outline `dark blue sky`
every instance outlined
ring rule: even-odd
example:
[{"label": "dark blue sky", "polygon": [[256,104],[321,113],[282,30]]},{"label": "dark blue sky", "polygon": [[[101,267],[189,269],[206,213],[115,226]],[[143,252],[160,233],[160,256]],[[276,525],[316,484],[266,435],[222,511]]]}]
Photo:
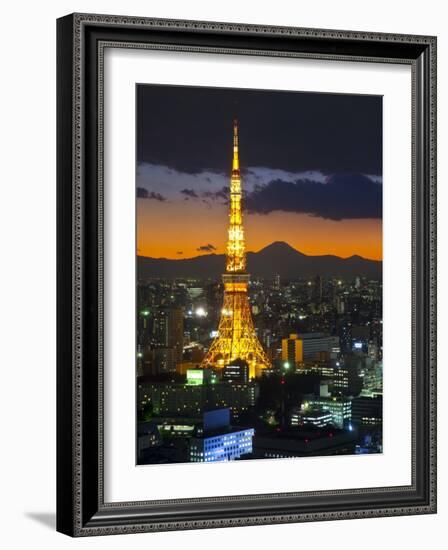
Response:
[{"label": "dark blue sky", "polygon": [[205,170],[227,172],[231,152],[228,146],[233,117],[237,117],[244,137],[244,166],[260,166],[291,171],[319,170],[325,173],[357,173],[382,175],[382,98],[377,96],[250,90],[172,86],[139,85],[137,89],[137,103],[138,161],[169,166],[183,172],[195,173]]}]

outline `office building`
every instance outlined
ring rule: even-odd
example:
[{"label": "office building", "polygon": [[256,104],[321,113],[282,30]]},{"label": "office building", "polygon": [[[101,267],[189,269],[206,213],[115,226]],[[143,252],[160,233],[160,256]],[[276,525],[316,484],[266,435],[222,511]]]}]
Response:
[{"label": "office building", "polygon": [[308,408],[303,411],[294,411],[291,415],[291,426],[302,426],[311,425],[318,428],[322,428],[332,424],[333,422],[333,414],[327,410]]},{"label": "office building", "polygon": [[230,424],[230,413],[229,409],[226,408],[203,413],[203,426],[202,430],[198,430],[197,436],[190,439],[190,462],[210,462],[235,460],[252,453],[252,442],[254,435],[254,428],[232,428]]},{"label": "office building", "polygon": [[230,364],[225,366],[222,371],[222,381],[233,383],[233,382],[246,383],[249,381],[249,368],[247,363],[239,362],[240,363]]},{"label": "office building", "polygon": [[282,339],[282,361],[295,365],[307,360],[316,359],[320,354],[324,354],[329,358],[336,357],[340,352],[340,345],[338,336],[331,336],[320,333],[308,333],[300,335],[294,334],[290,334],[289,338]]},{"label": "office building", "polygon": [[311,397],[302,403],[302,411],[306,413],[308,409],[314,410],[317,409],[325,411],[329,411],[332,415],[332,422],[334,426],[342,429],[345,425],[351,421],[352,417],[351,401],[349,399],[341,397]]},{"label": "office building", "polygon": [[382,424],[382,411],[383,403],[382,396],[373,397],[361,396],[352,400],[352,421],[361,426],[377,426]]},{"label": "office building", "polygon": [[183,310],[179,308],[175,308],[160,306],[155,313],[153,324],[153,335],[155,347],[165,348],[173,350],[174,370],[176,363],[182,362],[184,329],[183,322]]},{"label": "office building", "polygon": [[303,361],[303,341],[299,338],[297,334],[290,334],[289,338],[282,339],[281,358],[283,362],[289,365],[294,366]]},{"label": "office building", "polygon": [[186,383],[164,382],[143,382],[138,385],[138,405],[140,409],[151,403],[155,414],[166,416],[184,416],[195,417],[200,416],[204,409],[221,408],[229,408],[234,420],[254,406],[259,394],[258,383],[213,383],[213,373],[207,381],[207,374],[205,379],[196,371],[192,370]]}]

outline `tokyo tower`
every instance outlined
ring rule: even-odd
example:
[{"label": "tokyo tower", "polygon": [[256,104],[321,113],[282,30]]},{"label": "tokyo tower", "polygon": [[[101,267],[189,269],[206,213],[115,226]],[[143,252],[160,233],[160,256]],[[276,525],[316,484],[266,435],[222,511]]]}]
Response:
[{"label": "tokyo tower", "polygon": [[230,206],[228,236],[226,254],[226,271],[222,276],[224,287],[223,305],[217,335],[202,362],[202,367],[222,368],[238,359],[246,361],[249,367],[249,377],[253,378],[260,375],[261,371],[271,366],[255,332],[248,297],[248,285],[250,276],[246,271],[246,260],[244,230],[242,218],[242,189],[239,162],[238,139],[238,122],[234,119],[233,132],[233,158],[230,185]]}]

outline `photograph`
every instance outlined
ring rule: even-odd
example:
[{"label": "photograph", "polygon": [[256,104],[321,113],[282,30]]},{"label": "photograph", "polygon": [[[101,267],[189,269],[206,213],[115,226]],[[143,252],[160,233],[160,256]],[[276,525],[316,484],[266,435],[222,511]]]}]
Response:
[{"label": "photograph", "polygon": [[[264,26],[248,14],[246,22],[73,12],[57,19],[57,531],[73,537],[211,529],[309,522],[316,524],[307,543],[314,544],[323,523],[338,520],[433,514],[437,512],[436,370],[437,292],[437,239],[436,192],[437,36],[416,27],[404,33],[402,13],[386,29],[370,30],[361,22],[353,29],[339,21],[330,29],[301,17]],[[365,540],[364,526],[352,540]]]},{"label": "photograph", "polygon": [[136,405],[135,464],[140,465],[280,459],[345,455],[379,454],[383,452],[383,266],[383,97],[379,95],[168,85],[136,83],[136,162],[135,171],[136,253],[136,332],[135,353]]}]

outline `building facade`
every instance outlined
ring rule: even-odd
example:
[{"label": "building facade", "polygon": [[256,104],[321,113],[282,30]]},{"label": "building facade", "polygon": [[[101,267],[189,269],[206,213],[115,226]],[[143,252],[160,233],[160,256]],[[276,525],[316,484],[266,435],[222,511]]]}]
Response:
[{"label": "building facade", "polygon": [[322,333],[308,333],[306,334],[290,334],[288,338],[282,339],[282,360],[288,362],[292,365],[297,365],[304,361],[318,358],[321,354],[326,354],[329,358],[333,356],[336,357],[340,351],[339,337],[335,336],[326,335]]},{"label": "building facade", "polygon": [[324,411],[328,411],[331,413],[333,420],[333,424],[337,427],[342,429],[345,425],[351,421],[352,417],[351,400],[345,398],[335,397],[313,397],[306,400],[302,406],[302,410],[306,413],[307,409],[316,409]]},{"label": "building facade", "polygon": [[203,384],[196,378],[193,384],[191,378],[189,383],[157,382],[143,382],[138,385],[138,404],[141,408],[150,403],[155,414],[163,416],[187,416],[198,417],[206,409],[228,407],[235,419],[254,406],[260,389],[255,382],[245,383],[221,383]]},{"label": "building facade", "polygon": [[205,462],[228,461],[240,458],[244,455],[251,454],[253,449],[252,443],[254,432],[254,428],[246,428],[248,429],[235,430],[225,433],[202,437],[191,438],[190,443],[190,462]]},{"label": "building facade", "polygon": [[232,428],[230,424],[230,412],[228,408],[222,408],[209,411],[204,413],[202,426],[197,432],[196,436],[190,439],[190,462],[210,462],[235,460],[252,453],[252,442],[254,435],[254,428]]},{"label": "building facade", "polygon": [[155,313],[153,325],[154,346],[173,350],[172,354],[174,362],[174,369],[176,364],[182,361],[183,349],[184,323],[184,316],[182,308],[175,308],[160,306]]}]

